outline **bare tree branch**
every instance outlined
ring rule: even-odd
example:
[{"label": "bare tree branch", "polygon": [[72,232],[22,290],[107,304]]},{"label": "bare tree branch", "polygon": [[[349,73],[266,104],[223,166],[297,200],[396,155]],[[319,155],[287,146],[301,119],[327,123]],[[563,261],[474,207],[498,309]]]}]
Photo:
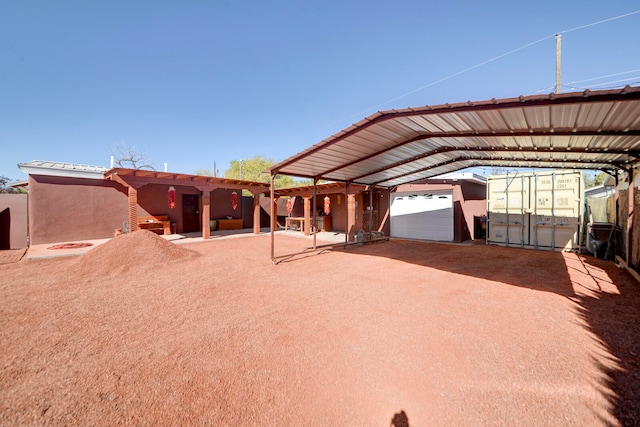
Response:
[{"label": "bare tree branch", "polygon": [[124,144],[118,144],[112,150],[112,154],[115,157],[114,162],[114,166],[121,168],[144,169],[151,170],[155,170],[155,168],[150,160],[146,158],[143,152],[132,146],[127,146]]}]

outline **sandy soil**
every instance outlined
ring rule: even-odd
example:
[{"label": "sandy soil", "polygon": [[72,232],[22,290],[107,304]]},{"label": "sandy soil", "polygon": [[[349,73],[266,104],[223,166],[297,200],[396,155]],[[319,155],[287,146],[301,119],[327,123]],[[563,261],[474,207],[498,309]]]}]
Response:
[{"label": "sandy soil", "polygon": [[[268,235],[176,246],[147,231],[116,238],[81,257],[15,262],[0,265],[0,425],[372,425],[638,425],[640,421],[640,285],[612,263],[584,256],[488,246],[462,246],[397,240],[303,255],[272,266]],[[309,242],[281,235],[277,240],[278,253],[296,252]]]}]

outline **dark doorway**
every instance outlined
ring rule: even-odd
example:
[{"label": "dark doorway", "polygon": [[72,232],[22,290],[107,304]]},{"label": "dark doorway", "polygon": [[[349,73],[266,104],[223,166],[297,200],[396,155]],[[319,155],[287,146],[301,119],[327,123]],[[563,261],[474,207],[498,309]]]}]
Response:
[{"label": "dark doorway", "polygon": [[9,208],[5,208],[0,214],[0,250],[11,249],[10,234],[11,225],[10,212]]},{"label": "dark doorway", "polygon": [[183,232],[195,232],[200,231],[200,224],[199,201],[199,195],[185,194],[182,195],[183,215]]}]

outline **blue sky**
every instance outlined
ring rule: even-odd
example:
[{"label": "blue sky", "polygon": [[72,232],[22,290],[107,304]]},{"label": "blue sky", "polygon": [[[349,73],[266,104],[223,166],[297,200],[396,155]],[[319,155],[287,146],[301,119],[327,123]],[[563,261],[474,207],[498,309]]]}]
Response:
[{"label": "blue sky", "polygon": [[[379,110],[553,92],[555,77],[555,33],[566,31],[562,36],[563,92],[589,87],[600,89],[640,83],[640,14],[637,0],[608,1],[396,1],[161,1],[55,1],[3,0],[0,5],[0,174],[16,179],[27,178],[16,166],[20,161],[47,160],[109,166],[109,157],[117,144],[135,147],[161,169],[166,161],[171,172],[193,173],[200,168],[213,169],[214,161],[222,175],[232,161],[262,155],[279,162]],[[623,14],[629,16],[588,26]]]}]

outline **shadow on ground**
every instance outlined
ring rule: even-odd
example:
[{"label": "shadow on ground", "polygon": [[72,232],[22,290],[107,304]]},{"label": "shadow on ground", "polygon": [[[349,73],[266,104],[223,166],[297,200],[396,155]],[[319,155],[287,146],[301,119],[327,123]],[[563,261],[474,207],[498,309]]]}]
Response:
[{"label": "shadow on ground", "polygon": [[612,406],[612,414],[625,426],[640,425],[640,284],[631,278],[627,271],[617,268],[613,262],[596,259],[590,256],[579,256],[580,265],[571,267],[578,271],[571,275],[573,283],[579,290],[573,299],[578,306],[578,312],[602,346],[613,357],[611,366],[599,366],[605,378],[603,385],[610,392],[606,394]]},{"label": "shadow on ground", "polygon": [[577,313],[583,320],[587,328],[612,359],[608,366],[599,365],[603,375],[602,392],[610,402],[613,415],[624,425],[640,425],[640,284],[627,272],[611,261],[597,259],[590,255],[583,255],[493,246],[466,246],[413,241],[393,240],[387,242],[360,246],[336,247],[332,250],[394,259],[399,261],[464,275],[557,294],[574,301]]},{"label": "shadow on ground", "polygon": [[556,252],[483,245],[473,245],[469,246],[419,241],[393,239],[388,241],[361,245],[352,245],[345,248],[339,245],[335,246],[333,250],[392,259],[399,261],[432,268],[447,272],[499,282],[515,286],[551,292],[567,297],[572,296],[574,292],[564,259],[561,253]]}]

